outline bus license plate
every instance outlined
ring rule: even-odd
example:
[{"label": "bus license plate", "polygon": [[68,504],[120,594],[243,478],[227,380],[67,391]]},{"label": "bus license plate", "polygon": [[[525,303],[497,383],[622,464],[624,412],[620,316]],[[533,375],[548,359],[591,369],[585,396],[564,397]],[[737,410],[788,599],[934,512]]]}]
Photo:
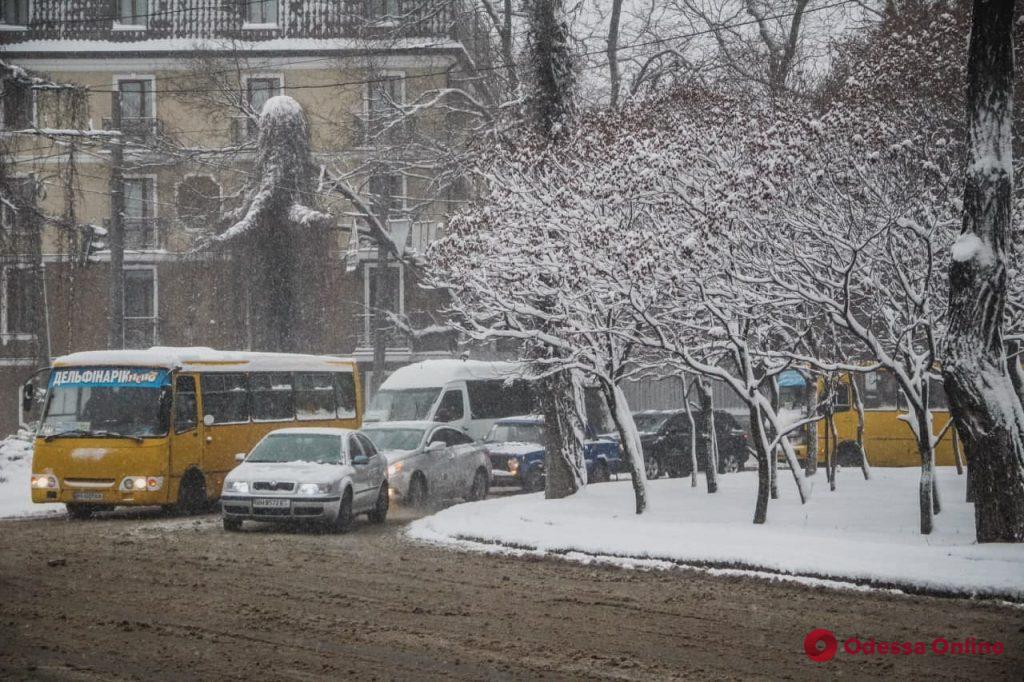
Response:
[{"label": "bus license plate", "polygon": [[103,494],[99,492],[73,492],[73,500],[90,501],[95,501],[103,499]]},{"label": "bus license plate", "polygon": [[288,508],[290,505],[290,500],[286,499],[272,498],[254,498],[252,503],[253,507],[268,508]]}]

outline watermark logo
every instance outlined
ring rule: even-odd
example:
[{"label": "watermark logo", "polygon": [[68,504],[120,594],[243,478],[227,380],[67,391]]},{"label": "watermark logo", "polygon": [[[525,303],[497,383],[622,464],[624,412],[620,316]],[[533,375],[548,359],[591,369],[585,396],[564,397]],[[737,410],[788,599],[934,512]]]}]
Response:
[{"label": "watermark logo", "polygon": [[821,628],[810,631],[804,639],[804,650],[809,659],[815,662],[825,662],[831,660],[837,652],[838,646],[838,642],[834,633],[826,629]]}]

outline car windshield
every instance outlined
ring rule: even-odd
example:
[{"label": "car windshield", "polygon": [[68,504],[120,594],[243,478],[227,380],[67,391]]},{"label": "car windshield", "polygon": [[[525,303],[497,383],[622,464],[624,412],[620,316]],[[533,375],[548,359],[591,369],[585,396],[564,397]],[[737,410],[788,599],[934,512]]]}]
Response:
[{"label": "car windshield", "polygon": [[377,393],[367,413],[375,419],[382,421],[410,421],[426,419],[430,410],[442,390],[438,387],[401,390],[382,389]]},{"label": "car windshield", "polygon": [[246,462],[259,463],[308,462],[335,464],[342,462],[341,439],[338,435],[322,434],[280,434],[267,436],[257,445],[246,459]]},{"label": "car windshield", "polygon": [[671,415],[667,413],[639,413],[633,415],[637,430],[641,432],[651,433],[656,432],[661,428]]},{"label": "car windshield", "polygon": [[544,430],[542,425],[538,424],[506,423],[504,424],[495,424],[485,440],[489,442],[514,442],[535,443],[542,444],[544,441]]},{"label": "car windshield", "polygon": [[52,372],[39,435],[47,438],[68,437],[116,437],[143,438],[167,436],[170,408],[169,377],[166,370],[142,368],[78,368],[74,369],[57,369]]},{"label": "car windshield", "polygon": [[421,442],[425,429],[409,428],[366,428],[363,432],[370,438],[378,450],[384,451],[395,450],[404,450],[409,451],[417,449]]}]

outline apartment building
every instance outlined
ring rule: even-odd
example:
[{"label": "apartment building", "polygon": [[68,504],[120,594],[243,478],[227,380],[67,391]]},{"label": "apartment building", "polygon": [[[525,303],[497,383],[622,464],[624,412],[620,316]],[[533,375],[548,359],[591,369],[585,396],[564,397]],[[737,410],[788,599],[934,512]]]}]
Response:
[{"label": "apartment building", "polygon": [[[1,205],[0,259],[0,434],[13,429],[17,411],[14,388],[51,356],[106,346],[199,345],[228,348],[246,347],[246,276],[231,259],[195,252],[196,244],[225,227],[253,170],[256,122],[264,101],[279,93],[295,97],[309,118],[315,161],[370,200],[386,203],[389,221],[406,239],[406,249],[422,251],[443,229],[443,217],[462,198],[432,180],[436,166],[420,160],[423,151],[451,141],[458,128],[452,116],[430,110],[410,117],[407,105],[460,77],[459,3],[447,0],[0,0],[0,58],[8,67],[0,116],[0,179],[12,200]],[[341,197],[325,194],[315,199],[338,218],[337,236],[331,239],[331,273],[321,288],[325,342],[313,351],[352,354],[368,366],[371,359],[371,304],[376,280],[376,251],[367,243],[349,242],[360,213]],[[416,286],[415,272],[392,262],[387,307],[421,325],[435,322],[444,297]],[[388,338],[387,363],[392,366],[451,351],[397,331]],[[115,273],[106,241],[114,214],[120,214],[124,238],[123,268]],[[123,277],[123,301],[110,298],[110,280]],[[112,315],[120,318],[121,338],[107,339]]]}]

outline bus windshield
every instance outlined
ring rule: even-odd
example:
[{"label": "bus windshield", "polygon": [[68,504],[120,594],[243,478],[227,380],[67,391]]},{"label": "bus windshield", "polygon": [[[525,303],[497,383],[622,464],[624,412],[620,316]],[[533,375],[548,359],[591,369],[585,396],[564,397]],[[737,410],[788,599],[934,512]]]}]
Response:
[{"label": "bus windshield", "polygon": [[38,434],[45,438],[70,437],[122,437],[138,439],[167,436],[170,407],[169,378],[166,370],[138,368],[92,368],[88,369],[57,369],[52,372],[45,409]]},{"label": "bus windshield", "polygon": [[378,391],[367,413],[367,420],[386,421],[414,421],[426,419],[431,408],[441,391],[440,387],[400,390],[393,390],[383,389]]}]

